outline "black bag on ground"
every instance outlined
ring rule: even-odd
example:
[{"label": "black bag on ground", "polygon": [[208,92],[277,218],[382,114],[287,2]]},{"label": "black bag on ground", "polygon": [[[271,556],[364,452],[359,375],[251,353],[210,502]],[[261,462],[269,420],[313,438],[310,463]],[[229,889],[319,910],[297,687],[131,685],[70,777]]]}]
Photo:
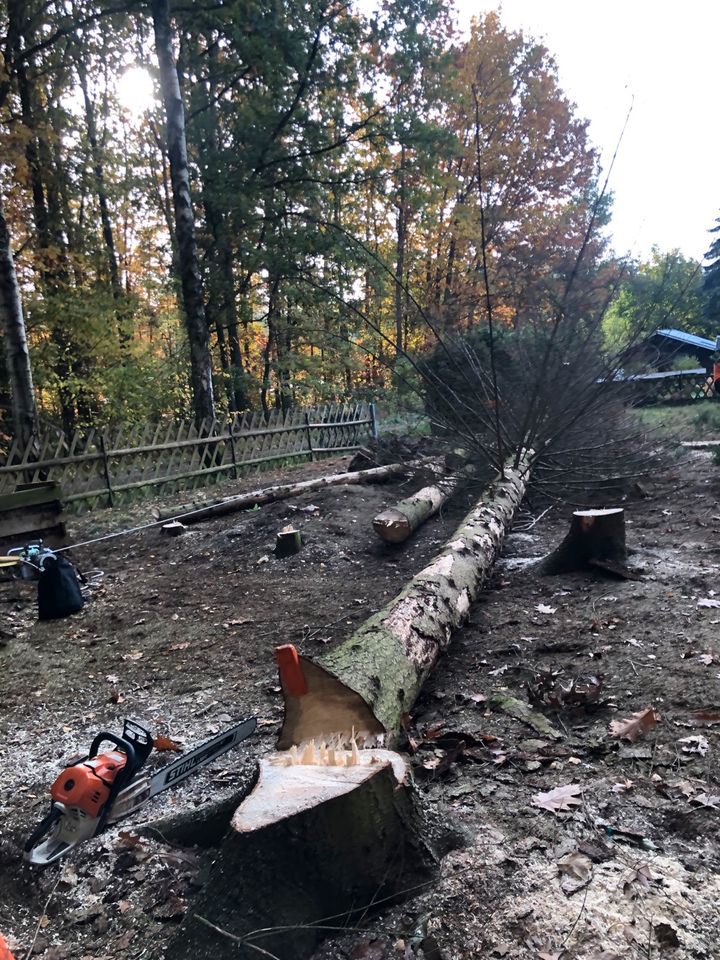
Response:
[{"label": "black bag on ground", "polygon": [[78,579],[72,564],[63,557],[48,557],[44,562],[39,576],[38,587],[38,619],[42,621],[66,617],[79,611],[84,603]]}]

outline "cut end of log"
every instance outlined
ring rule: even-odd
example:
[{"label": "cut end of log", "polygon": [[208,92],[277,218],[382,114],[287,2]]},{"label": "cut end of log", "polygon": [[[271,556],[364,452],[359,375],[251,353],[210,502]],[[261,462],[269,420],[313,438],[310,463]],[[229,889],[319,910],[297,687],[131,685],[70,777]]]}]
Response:
[{"label": "cut end of log", "polygon": [[367,743],[376,742],[385,734],[385,730],[360,695],[346,686],[321,667],[307,659],[299,656],[292,645],[285,645],[276,651],[285,706],[285,716],[278,742],[278,750],[288,750],[293,746],[314,741],[344,746],[354,739]]},{"label": "cut end of log", "polygon": [[413,529],[407,516],[395,508],[388,508],[376,516],[373,521],[373,529],[384,542],[391,543],[402,543],[411,535]]},{"label": "cut end of log", "polygon": [[258,782],[253,791],[236,811],[232,821],[232,828],[239,833],[246,834],[273,826],[284,820],[308,812],[329,801],[349,794],[366,784],[384,770],[391,771],[395,787],[409,783],[409,771],[406,761],[398,754],[381,749],[365,750],[337,750],[324,744],[311,743],[277,754],[260,762]]}]

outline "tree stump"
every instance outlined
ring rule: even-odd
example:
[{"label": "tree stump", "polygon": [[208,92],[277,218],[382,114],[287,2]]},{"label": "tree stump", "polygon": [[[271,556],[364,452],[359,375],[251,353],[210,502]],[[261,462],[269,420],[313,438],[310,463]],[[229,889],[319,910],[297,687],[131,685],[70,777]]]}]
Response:
[{"label": "tree stump", "polygon": [[295,555],[301,550],[302,546],[301,531],[289,525],[282,528],[277,534],[274,552],[276,557],[281,559]]},{"label": "tree stump", "polygon": [[597,569],[625,579],[637,579],[637,575],[628,570],[625,531],[624,512],[622,508],[574,511],[568,533],[558,547],[539,564],[539,572],[544,575],[555,575]]},{"label": "tree stump", "polygon": [[369,911],[373,903],[397,896],[405,889],[431,877],[437,862],[422,837],[425,829],[411,792],[407,762],[400,756],[384,750],[337,750],[312,745],[299,752],[282,754],[261,761],[257,786],[236,812],[229,831],[220,848],[207,884],[191,909],[168,953],[176,960],[218,960],[258,957],[260,949],[284,960],[300,960],[310,955],[322,938]]}]

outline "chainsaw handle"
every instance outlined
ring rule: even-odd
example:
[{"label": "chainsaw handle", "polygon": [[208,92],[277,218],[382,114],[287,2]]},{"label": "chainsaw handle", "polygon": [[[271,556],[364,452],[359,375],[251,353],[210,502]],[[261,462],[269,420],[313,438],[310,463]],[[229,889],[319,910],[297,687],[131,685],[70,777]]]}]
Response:
[{"label": "chainsaw handle", "polygon": [[98,755],[100,746],[103,742],[108,741],[114,744],[119,750],[127,755],[127,766],[134,770],[136,765],[136,753],[134,745],[130,742],[122,737],[107,731],[100,731],[93,740],[89,752],[88,759],[92,759]]}]

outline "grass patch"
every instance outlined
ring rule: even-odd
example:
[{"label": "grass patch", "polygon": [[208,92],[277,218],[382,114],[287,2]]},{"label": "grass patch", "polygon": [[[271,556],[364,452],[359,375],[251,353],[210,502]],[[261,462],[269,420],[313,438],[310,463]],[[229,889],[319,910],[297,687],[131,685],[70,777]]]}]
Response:
[{"label": "grass patch", "polygon": [[683,440],[711,440],[720,439],[720,402],[714,398],[683,405],[662,405],[640,408],[635,411],[640,421],[649,428]]}]

